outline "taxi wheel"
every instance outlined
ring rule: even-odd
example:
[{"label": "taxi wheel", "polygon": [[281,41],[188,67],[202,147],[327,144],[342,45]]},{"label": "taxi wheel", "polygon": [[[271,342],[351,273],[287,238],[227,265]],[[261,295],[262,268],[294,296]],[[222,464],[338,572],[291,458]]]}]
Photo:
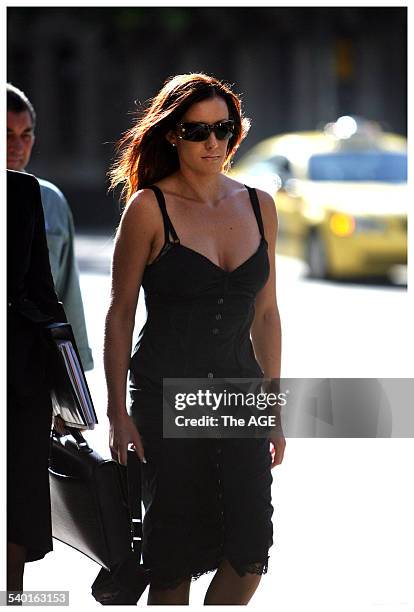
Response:
[{"label": "taxi wheel", "polygon": [[313,278],[324,279],[329,278],[329,264],[327,256],[325,244],[319,232],[314,231],[309,234],[307,241],[306,259],[309,269],[309,276]]}]

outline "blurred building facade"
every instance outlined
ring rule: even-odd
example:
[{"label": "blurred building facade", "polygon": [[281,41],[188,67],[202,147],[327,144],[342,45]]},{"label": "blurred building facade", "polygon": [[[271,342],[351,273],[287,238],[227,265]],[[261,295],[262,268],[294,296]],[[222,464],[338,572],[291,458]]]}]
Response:
[{"label": "blurred building facade", "polygon": [[406,7],[354,7],[181,8],[177,7],[107,8],[42,8],[8,7],[8,80],[25,91],[34,103],[38,116],[37,139],[29,171],[58,184],[68,196],[78,228],[114,228],[120,218],[116,195],[108,195],[106,174],[115,152],[114,143],[133,121],[132,113],[156,93],[166,78],[177,73],[202,71],[228,81],[242,95],[245,113],[253,122],[249,136],[240,148],[239,155],[265,137],[288,131],[318,128],[344,114],[356,114],[381,122],[385,128],[405,135],[407,127],[407,54]]}]

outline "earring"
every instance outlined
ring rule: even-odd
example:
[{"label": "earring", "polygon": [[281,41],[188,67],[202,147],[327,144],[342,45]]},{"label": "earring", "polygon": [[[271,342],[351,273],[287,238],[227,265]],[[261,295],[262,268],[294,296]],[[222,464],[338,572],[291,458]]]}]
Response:
[{"label": "earring", "polygon": [[172,147],[176,147],[176,144],[175,143],[171,143],[172,145]]}]

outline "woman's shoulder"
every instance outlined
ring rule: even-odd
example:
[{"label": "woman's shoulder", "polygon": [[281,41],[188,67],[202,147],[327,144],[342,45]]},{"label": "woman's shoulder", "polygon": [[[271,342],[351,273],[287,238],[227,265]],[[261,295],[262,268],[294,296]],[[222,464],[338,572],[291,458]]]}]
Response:
[{"label": "woman's shoulder", "polygon": [[255,187],[255,190],[257,194],[259,201],[261,205],[262,206],[268,209],[274,209],[275,207],[275,200],[273,196],[267,191]]},{"label": "woman's shoulder", "polygon": [[123,213],[125,215],[137,217],[141,219],[149,218],[154,219],[158,219],[160,210],[159,195],[155,190],[151,188],[152,186],[159,187],[164,194],[164,191],[159,183],[153,183],[152,185],[140,189],[133,193],[126,204]]},{"label": "woman's shoulder", "polygon": [[270,193],[259,188],[255,188],[258,198],[262,217],[265,228],[271,228],[272,231],[277,230],[278,224],[278,219],[276,205],[275,200]]},{"label": "woman's shoulder", "polygon": [[142,188],[133,193],[127,202],[122,212],[121,226],[126,227],[131,227],[153,233],[158,225],[160,212],[155,193],[152,189],[146,188]]}]

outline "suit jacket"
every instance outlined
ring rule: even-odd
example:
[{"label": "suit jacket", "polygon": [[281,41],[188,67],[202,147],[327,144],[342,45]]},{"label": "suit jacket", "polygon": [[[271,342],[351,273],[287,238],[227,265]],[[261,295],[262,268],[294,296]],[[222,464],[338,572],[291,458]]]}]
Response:
[{"label": "suit jacket", "polygon": [[48,370],[52,354],[52,348],[44,331],[44,325],[53,321],[67,322],[62,304],[58,301],[51,273],[39,183],[33,175],[7,170],[7,281],[8,303],[7,334],[8,364],[8,383],[14,386],[19,395],[26,396],[34,393],[43,385],[49,383]]}]

